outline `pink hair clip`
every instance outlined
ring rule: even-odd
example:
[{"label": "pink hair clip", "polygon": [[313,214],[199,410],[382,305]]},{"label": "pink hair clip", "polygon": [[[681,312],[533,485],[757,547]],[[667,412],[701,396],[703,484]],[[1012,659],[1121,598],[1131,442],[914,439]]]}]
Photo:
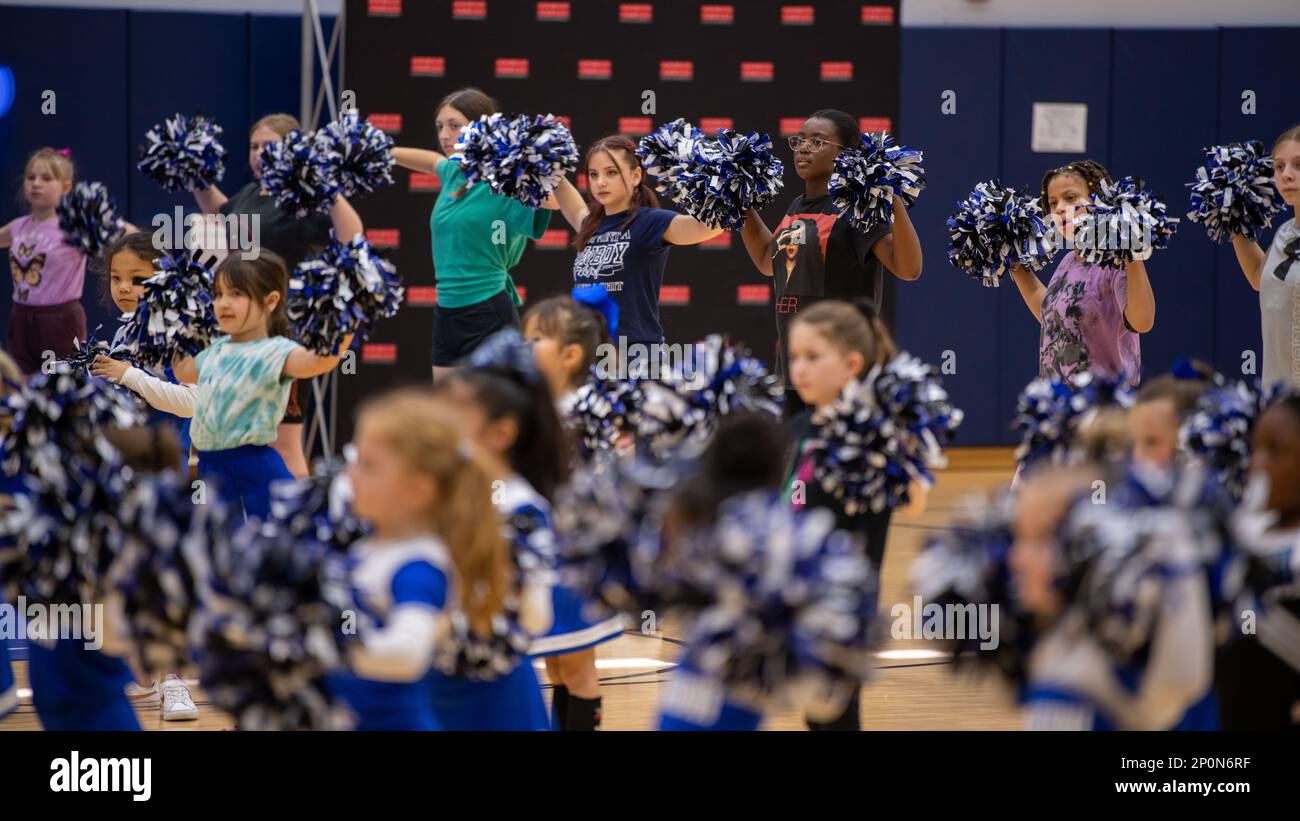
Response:
[{"label": "pink hair clip", "polygon": [[66,158],[70,158],[71,154],[71,148],[65,148],[57,149],[50,146],[46,146],[41,149],[43,151],[49,151],[63,155]]}]

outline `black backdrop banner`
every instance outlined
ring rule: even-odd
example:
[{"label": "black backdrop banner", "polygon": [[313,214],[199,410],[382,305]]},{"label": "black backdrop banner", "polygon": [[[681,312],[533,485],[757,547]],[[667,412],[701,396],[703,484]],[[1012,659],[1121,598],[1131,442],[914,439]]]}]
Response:
[{"label": "black backdrop banner", "polygon": [[[719,127],[768,133],[786,167],[784,190],[762,216],[772,228],[802,187],[783,137],[798,131],[810,112],[820,108],[840,108],[860,118],[863,131],[895,130],[899,106],[899,0],[869,3],[829,0],[807,3],[748,0],[732,3],[703,3],[692,0],[532,2],[528,0],[347,0],[345,93],[350,91],[362,116],[388,131],[399,145],[436,148],[435,106],[447,93],[468,85],[483,89],[509,114],[553,114],[565,118],[580,147],[614,132],[639,137],[680,116],[709,132]],[[357,372],[341,376],[337,441],[350,439],[356,402],[395,384],[429,382],[436,275],[432,262],[429,218],[437,193],[436,178],[396,169],[396,183],[357,202],[370,241],[395,264],[407,287],[407,300],[397,317],[380,322],[371,340],[361,345]],[[771,281],[753,268],[738,234],[727,233],[702,246],[672,249],[661,293],[661,317],[668,343],[690,342],[723,331],[770,363],[776,342]],[[571,231],[557,211],[547,236],[530,246],[512,273],[526,305],[572,287]],[[892,278],[886,276],[885,316],[893,316]]]}]

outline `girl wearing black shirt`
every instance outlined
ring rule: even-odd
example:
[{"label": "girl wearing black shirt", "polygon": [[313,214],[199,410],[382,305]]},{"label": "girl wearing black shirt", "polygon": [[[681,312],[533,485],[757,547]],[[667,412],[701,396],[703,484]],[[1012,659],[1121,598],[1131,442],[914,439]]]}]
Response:
[{"label": "girl wearing black shirt", "polygon": [[820,299],[851,300],[858,296],[870,298],[879,307],[883,296],[883,267],[906,282],[918,279],[923,266],[920,243],[901,198],[893,198],[893,224],[879,225],[864,234],[838,218],[827,190],[838,154],[846,147],[856,147],[862,142],[857,122],[850,114],[832,109],[818,110],[805,122],[798,136],[790,138],[797,174],[805,183],[805,194],[795,198],[775,232],[769,230],[757,211],[751,209],[741,234],[751,259],[761,273],[774,279],[775,308],[778,336],[778,371],[787,381],[787,414],[794,415],[803,405],[790,383],[787,356],[790,319]]}]

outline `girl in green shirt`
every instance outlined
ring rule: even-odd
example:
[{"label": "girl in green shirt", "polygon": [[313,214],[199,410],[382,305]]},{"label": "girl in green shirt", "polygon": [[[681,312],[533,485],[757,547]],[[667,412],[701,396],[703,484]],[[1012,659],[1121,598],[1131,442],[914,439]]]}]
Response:
[{"label": "girl in green shirt", "polygon": [[539,239],[550,224],[551,211],[558,207],[551,197],[542,209],[532,209],[510,198],[493,193],[487,185],[468,186],[461,165],[452,158],[462,130],[469,123],[497,111],[496,103],[479,89],[469,88],[453,92],[441,101],[435,114],[441,151],[398,147],[393,152],[396,164],[413,171],[437,175],[442,186],[430,218],[433,257],[437,287],[432,350],[433,379],[436,383],[458,362],[492,334],[507,326],[520,327],[517,307],[521,302],[508,272],[520,259],[529,239]]}]

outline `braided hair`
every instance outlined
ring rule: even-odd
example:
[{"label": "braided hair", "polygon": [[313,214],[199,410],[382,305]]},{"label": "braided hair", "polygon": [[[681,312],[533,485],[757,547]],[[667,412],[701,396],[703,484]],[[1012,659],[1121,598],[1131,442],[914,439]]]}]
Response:
[{"label": "braided hair", "polygon": [[1111,178],[1106,168],[1094,160],[1086,159],[1070,163],[1064,166],[1048,170],[1044,175],[1041,186],[1040,203],[1045,213],[1050,213],[1050,208],[1048,202],[1048,188],[1052,180],[1059,175],[1070,174],[1080,177],[1086,184],[1091,194],[1099,194],[1102,182],[1111,182]]}]

